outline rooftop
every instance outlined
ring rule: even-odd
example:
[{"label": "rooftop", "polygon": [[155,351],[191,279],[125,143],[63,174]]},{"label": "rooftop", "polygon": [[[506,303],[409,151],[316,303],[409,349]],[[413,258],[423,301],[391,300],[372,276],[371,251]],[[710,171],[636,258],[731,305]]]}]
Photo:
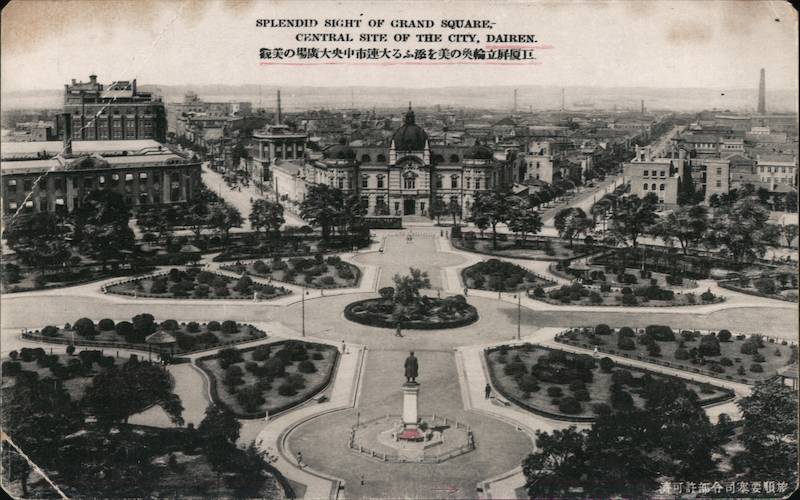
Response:
[{"label": "rooftop", "polygon": [[[138,153],[148,151],[158,152],[158,150],[169,150],[155,140],[147,139],[139,140],[111,140],[89,141],[72,141],[72,149],[74,154],[103,153],[107,154],[120,153]],[[63,151],[63,143],[59,141],[42,141],[40,142],[4,142],[0,145],[1,159],[22,158],[36,158],[39,153],[43,153],[48,156],[55,156]]]}]

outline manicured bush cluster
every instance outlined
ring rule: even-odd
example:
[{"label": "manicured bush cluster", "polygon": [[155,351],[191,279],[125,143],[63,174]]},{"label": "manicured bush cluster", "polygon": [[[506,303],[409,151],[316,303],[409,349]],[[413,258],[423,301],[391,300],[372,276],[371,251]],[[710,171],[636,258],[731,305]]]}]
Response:
[{"label": "manicured bush cluster", "polygon": [[564,285],[557,289],[552,290],[547,294],[549,298],[565,303],[569,303],[575,301],[580,301],[581,299],[590,295],[590,291],[580,284],[576,283],[571,285]]},{"label": "manicured bush cluster", "polygon": [[531,285],[537,282],[537,278],[535,274],[515,264],[497,259],[489,259],[469,267],[463,270],[463,276],[471,282],[473,288],[497,291],[515,291],[522,285],[526,284]]}]

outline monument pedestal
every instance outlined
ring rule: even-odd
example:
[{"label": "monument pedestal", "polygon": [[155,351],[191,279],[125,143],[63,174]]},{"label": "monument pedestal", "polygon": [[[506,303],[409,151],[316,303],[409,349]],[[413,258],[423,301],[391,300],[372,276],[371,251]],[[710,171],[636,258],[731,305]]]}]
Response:
[{"label": "monument pedestal", "polygon": [[415,382],[407,382],[403,384],[403,407],[402,420],[405,428],[416,428],[418,423],[418,404],[419,384]]}]

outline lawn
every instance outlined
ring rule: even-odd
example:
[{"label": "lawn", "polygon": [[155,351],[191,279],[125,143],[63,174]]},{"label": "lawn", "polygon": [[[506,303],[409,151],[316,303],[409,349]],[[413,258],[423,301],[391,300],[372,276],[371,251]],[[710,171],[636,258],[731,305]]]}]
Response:
[{"label": "lawn", "polygon": [[283,341],[240,350],[226,349],[215,355],[198,359],[197,365],[209,375],[215,388],[212,392],[215,402],[220,402],[239,416],[247,418],[263,417],[266,410],[271,414],[296,406],[313,396],[326,386],[331,378],[338,354],[338,350],[330,345],[297,341]]},{"label": "lawn", "polygon": [[100,320],[96,324],[88,318],[81,318],[73,325],[64,325],[64,327],[48,326],[40,330],[35,330],[25,333],[38,340],[62,344],[74,342],[78,345],[91,345],[95,343],[100,346],[149,350],[144,338],[160,329],[174,337],[176,342],[171,351],[175,354],[204,350],[223,345],[266,337],[265,333],[250,325],[239,324],[231,320],[202,323],[195,322],[179,323],[174,320],[166,320],[156,324],[151,315],[140,315],[129,321],[115,322],[109,319]]},{"label": "lawn", "polygon": [[[662,364],[667,363],[672,367],[695,373],[701,373],[715,377],[752,383],[772,378],[779,369],[796,360],[796,346],[784,341],[777,341],[756,336],[732,335],[728,341],[720,340],[720,333],[715,331],[719,347],[719,355],[700,355],[703,334],[699,331],[690,330],[674,331],[674,341],[652,339],[658,346],[659,356],[651,355],[648,346],[642,343],[645,329],[638,329],[634,334],[634,343],[626,345],[632,349],[619,349],[619,329],[609,329],[610,334],[595,335],[596,328],[574,328],[556,338],[560,341],[565,341],[591,348],[596,345],[599,351],[632,357],[639,357],[643,360]],[[753,354],[741,353],[744,344],[761,346],[752,350]],[[760,371],[753,371],[754,364],[760,366]],[[722,339],[726,338],[727,334],[722,333]]]},{"label": "lawn", "polygon": [[132,267],[128,264],[115,269],[110,268],[104,269],[99,265],[89,265],[73,266],[63,271],[49,271],[44,274],[38,269],[22,266],[14,262],[13,255],[7,259],[4,255],[3,262],[0,266],[0,293],[15,293],[50,288],[56,288],[70,286],[120,276],[125,276],[152,271],[153,267],[147,266]]},{"label": "lawn", "polygon": [[361,273],[357,267],[349,263],[342,261],[340,257],[334,255],[323,258],[321,253],[312,258],[294,257],[286,259],[276,257],[269,261],[259,260],[222,266],[222,269],[242,274],[246,273],[263,278],[314,288],[346,288],[358,286]]},{"label": "lawn", "polygon": [[[576,355],[526,344],[527,345],[494,349],[486,351],[486,358],[496,390],[508,398],[518,401],[534,409],[564,417],[596,417],[601,410],[597,405],[606,406],[606,411],[612,407],[611,389],[615,378],[614,371],[627,370],[633,377],[624,385],[635,406],[643,408],[645,401],[641,395],[640,382],[645,372],[632,366],[615,365],[609,372],[600,368],[593,357],[586,355]],[[729,394],[724,389],[705,384],[697,384],[683,380],[698,396],[701,403]],[[577,400],[580,404],[569,411],[562,405],[568,397]],[[553,361],[553,352],[562,353],[565,362]],[[575,369],[584,362],[594,365],[591,369]],[[531,369],[537,364],[548,367],[542,372]],[[666,376],[650,373],[654,379],[666,379]],[[533,375],[533,373],[548,373],[547,377]],[[574,382],[580,376],[581,383]],[[576,360],[575,365],[570,362]]]},{"label": "lawn", "polygon": [[137,297],[158,298],[174,298],[181,299],[185,298],[208,299],[252,299],[266,300],[292,293],[283,287],[257,283],[247,276],[237,279],[192,267],[183,270],[175,268],[164,274],[147,276],[119,283],[106,287],[106,292]]},{"label": "lawn", "polygon": [[538,275],[516,264],[496,259],[491,259],[477,263],[462,270],[462,279],[468,288],[497,291],[515,292],[537,287],[546,287],[554,284],[554,282]]},{"label": "lawn", "polygon": [[743,276],[739,278],[728,280],[723,280],[718,282],[719,286],[743,293],[781,300],[792,302],[798,302],[798,277],[796,273],[779,273],[775,274],[768,274],[758,277],[752,277]]},{"label": "lawn", "polygon": [[697,288],[697,282],[693,280],[679,276],[674,276],[664,273],[634,268],[624,268],[612,266],[595,265],[590,263],[587,270],[578,271],[565,268],[559,264],[555,264],[556,270],[560,270],[562,274],[567,273],[574,278],[581,278],[581,283],[588,285],[601,285],[605,284],[616,287],[656,286],[678,290]]}]

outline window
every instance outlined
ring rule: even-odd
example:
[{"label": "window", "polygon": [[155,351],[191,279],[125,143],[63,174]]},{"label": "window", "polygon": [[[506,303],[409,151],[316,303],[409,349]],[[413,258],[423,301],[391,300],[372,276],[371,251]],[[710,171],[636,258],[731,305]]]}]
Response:
[{"label": "window", "polygon": [[645,183],[643,185],[643,190],[646,191],[648,190],[648,185],[649,184]]},{"label": "window", "polygon": [[643,173],[643,177],[648,177],[649,175],[649,170],[644,170]]},{"label": "window", "polygon": [[465,179],[466,189],[471,189],[471,177],[467,176]]},{"label": "window", "polygon": [[439,174],[436,178],[436,188],[437,188],[441,189],[443,186],[443,177],[440,175]]},{"label": "window", "polygon": [[454,189],[458,188],[458,175],[452,175],[451,178],[451,188]]},{"label": "window", "polygon": [[481,188],[481,180],[480,178],[476,178],[475,181],[475,188],[476,190],[480,190]]},{"label": "window", "polygon": [[129,173],[127,174],[125,174],[125,180],[126,182],[130,182],[132,181],[134,177],[133,174]]},{"label": "window", "polygon": [[717,176],[721,176],[722,174],[722,169],[721,167],[717,167],[716,170],[716,174]]},{"label": "window", "polygon": [[665,184],[661,183],[663,184],[660,184],[659,189],[661,191],[665,191]]},{"label": "window", "polygon": [[380,163],[384,163],[386,162],[386,158],[385,155],[381,154],[380,153],[377,157],[377,162]]},{"label": "window", "polygon": [[11,210],[15,210],[18,208],[18,204],[15,202],[10,202],[9,205],[9,209]]},{"label": "window", "polygon": [[363,156],[362,154],[361,161],[363,163],[369,163],[371,162],[371,158],[370,155],[366,154],[365,154]]},{"label": "window", "polygon": [[362,208],[362,209],[366,210],[368,208],[369,204],[369,197],[367,196],[362,196],[360,199],[360,204]]},{"label": "window", "polygon": [[368,184],[369,177],[366,175],[362,175],[361,180],[361,187],[364,188],[368,188]]},{"label": "window", "polygon": [[142,180],[146,180],[148,178],[148,174],[144,172],[141,172],[139,175],[139,179]]},{"label": "window", "polygon": [[415,177],[411,176],[406,176],[405,178],[404,176],[404,181],[403,185],[404,189],[415,189]]},{"label": "window", "polygon": [[32,191],[33,187],[33,181],[29,179],[25,179],[23,184],[24,190],[25,192],[29,192]]},{"label": "window", "polygon": [[450,159],[450,163],[458,163],[460,158],[459,157],[457,154],[452,154],[449,159]]},{"label": "window", "polygon": [[103,176],[99,176],[98,179],[100,185],[106,184],[105,183],[105,177]]},{"label": "window", "polygon": [[343,189],[344,187],[344,178],[342,177],[338,177],[338,187],[339,189]]},{"label": "window", "polygon": [[384,186],[384,176],[382,175],[378,175],[377,178],[377,187],[379,188],[383,188]]},{"label": "window", "polygon": [[58,177],[54,179],[54,189],[57,190],[64,190],[65,188],[65,178],[61,177]]},{"label": "window", "polygon": [[651,190],[654,191],[657,189],[656,185],[657,184],[653,183],[651,185]]},{"label": "window", "polygon": [[660,177],[664,177],[666,176],[666,172],[663,170],[661,171],[660,172]]},{"label": "window", "polygon": [[717,188],[721,188],[722,186],[721,180],[719,179],[717,179],[716,182],[716,186]]},{"label": "window", "polygon": [[117,181],[119,180],[119,174],[112,174],[112,180]]}]

